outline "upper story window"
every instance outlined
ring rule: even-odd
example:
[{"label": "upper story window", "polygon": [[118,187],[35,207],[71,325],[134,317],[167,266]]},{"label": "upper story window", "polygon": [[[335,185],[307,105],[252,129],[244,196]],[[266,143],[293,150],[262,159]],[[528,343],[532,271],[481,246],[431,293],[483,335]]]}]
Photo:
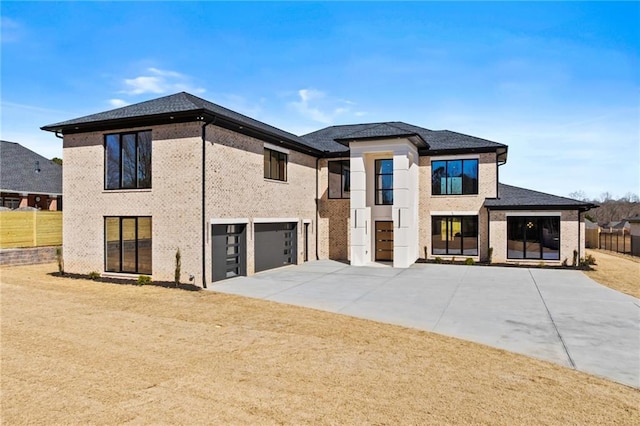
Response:
[{"label": "upper story window", "polygon": [[450,195],[473,194],[478,194],[478,159],[465,159],[463,160],[432,161],[432,195]]},{"label": "upper story window", "polygon": [[393,205],[393,159],[382,159],[380,160],[375,160],[375,205]]},{"label": "upper story window", "polygon": [[105,136],[105,189],[120,189],[151,188],[152,144],[151,130],[136,132],[116,134],[109,134]]},{"label": "upper story window", "polygon": [[270,179],[282,181],[287,181],[287,159],[288,155],[285,153],[273,150],[268,148],[264,148],[264,177]]},{"label": "upper story window", "polygon": [[350,198],[350,160],[342,160],[340,161],[331,161],[328,163],[329,177],[329,198]]}]

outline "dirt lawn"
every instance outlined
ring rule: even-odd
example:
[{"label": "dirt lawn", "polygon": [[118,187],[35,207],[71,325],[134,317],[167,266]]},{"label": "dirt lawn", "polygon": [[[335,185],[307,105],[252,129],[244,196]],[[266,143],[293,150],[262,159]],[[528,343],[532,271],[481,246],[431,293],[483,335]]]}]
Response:
[{"label": "dirt lawn", "polygon": [[640,299],[640,258],[599,250],[589,249],[585,252],[595,257],[596,263],[592,271],[586,271],[585,274],[594,280],[606,286]]},{"label": "dirt lawn", "polygon": [[296,307],[204,291],[192,292],[148,286],[140,287],[52,277],[45,274],[56,270],[55,265],[4,268],[1,273],[1,424],[436,424],[640,424],[640,391],[553,364],[464,341],[425,332]]}]

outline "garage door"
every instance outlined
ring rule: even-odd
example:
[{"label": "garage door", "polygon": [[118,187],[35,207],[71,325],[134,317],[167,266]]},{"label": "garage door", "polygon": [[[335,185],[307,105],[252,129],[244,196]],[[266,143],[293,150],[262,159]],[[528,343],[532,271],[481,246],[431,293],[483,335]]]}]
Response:
[{"label": "garage door", "polygon": [[290,264],[295,264],[297,261],[297,244],[296,222],[292,223],[273,223],[255,224],[255,271],[258,272]]},{"label": "garage door", "polygon": [[246,275],[246,226],[243,224],[231,224],[229,225],[213,225],[212,238],[212,250],[213,268],[212,277],[213,282],[241,275]]}]

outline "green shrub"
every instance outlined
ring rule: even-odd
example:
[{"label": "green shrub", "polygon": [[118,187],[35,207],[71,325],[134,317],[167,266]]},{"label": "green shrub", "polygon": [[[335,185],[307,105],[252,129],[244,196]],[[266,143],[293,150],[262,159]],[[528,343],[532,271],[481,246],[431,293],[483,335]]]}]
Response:
[{"label": "green shrub", "polygon": [[465,264],[468,265],[474,265],[475,263],[474,259],[472,258],[466,258],[465,260]]},{"label": "green shrub", "polygon": [[175,255],[175,264],[174,281],[177,286],[180,283],[181,269],[181,253],[179,248],[178,248]]},{"label": "green shrub", "polygon": [[546,265],[544,261],[540,261],[538,264],[538,267],[545,267],[545,265]]},{"label": "green shrub", "polygon": [[140,275],[137,280],[137,284],[140,285],[147,285],[152,283],[152,280],[150,276],[142,275]]},{"label": "green shrub", "polygon": [[436,257],[434,260],[435,263],[440,264],[442,263],[442,258],[440,257]]},{"label": "green shrub", "polygon": [[591,266],[592,265],[596,265],[596,261],[595,257],[590,254],[587,254],[584,260],[585,260],[586,263]]},{"label": "green shrub", "polygon": [[89,279],[94,280],[100,278],[101,274],[96,271],[90,271],[88,275]]},{"label": "green shrub", "polygon": [[492,263],[493,249],[493,247],[490,247],[488,251],[488,263]]},{"label": "green shrub", "polygon": [[572,266],[576,267],[577,265],[578,267],[578,254],[577,250],[574,249],[573,252],[573,261]]}]

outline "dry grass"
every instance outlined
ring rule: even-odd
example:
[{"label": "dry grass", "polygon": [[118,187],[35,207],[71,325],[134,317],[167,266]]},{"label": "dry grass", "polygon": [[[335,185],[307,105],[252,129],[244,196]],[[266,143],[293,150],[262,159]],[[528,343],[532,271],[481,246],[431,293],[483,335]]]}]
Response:
[{"label": "dry grass", "polygon": [[640,298],[640,259],[635,257],[615,253],[606,251],[589,249],[585,252],[595,257],[596,263],[594,270],[585,272],[589,277],[603,285],[624,293]]},{"label": "dry grass", "polygon": [[476,344],[420,331],[301,308],[209,292],[191,292],[153,287],[136,287],[51,277],[44,274],[55,270],[55,265],[5,268],[1,276],[2,424],[363,424],[640,424],[640,391],[559,366]]}]

